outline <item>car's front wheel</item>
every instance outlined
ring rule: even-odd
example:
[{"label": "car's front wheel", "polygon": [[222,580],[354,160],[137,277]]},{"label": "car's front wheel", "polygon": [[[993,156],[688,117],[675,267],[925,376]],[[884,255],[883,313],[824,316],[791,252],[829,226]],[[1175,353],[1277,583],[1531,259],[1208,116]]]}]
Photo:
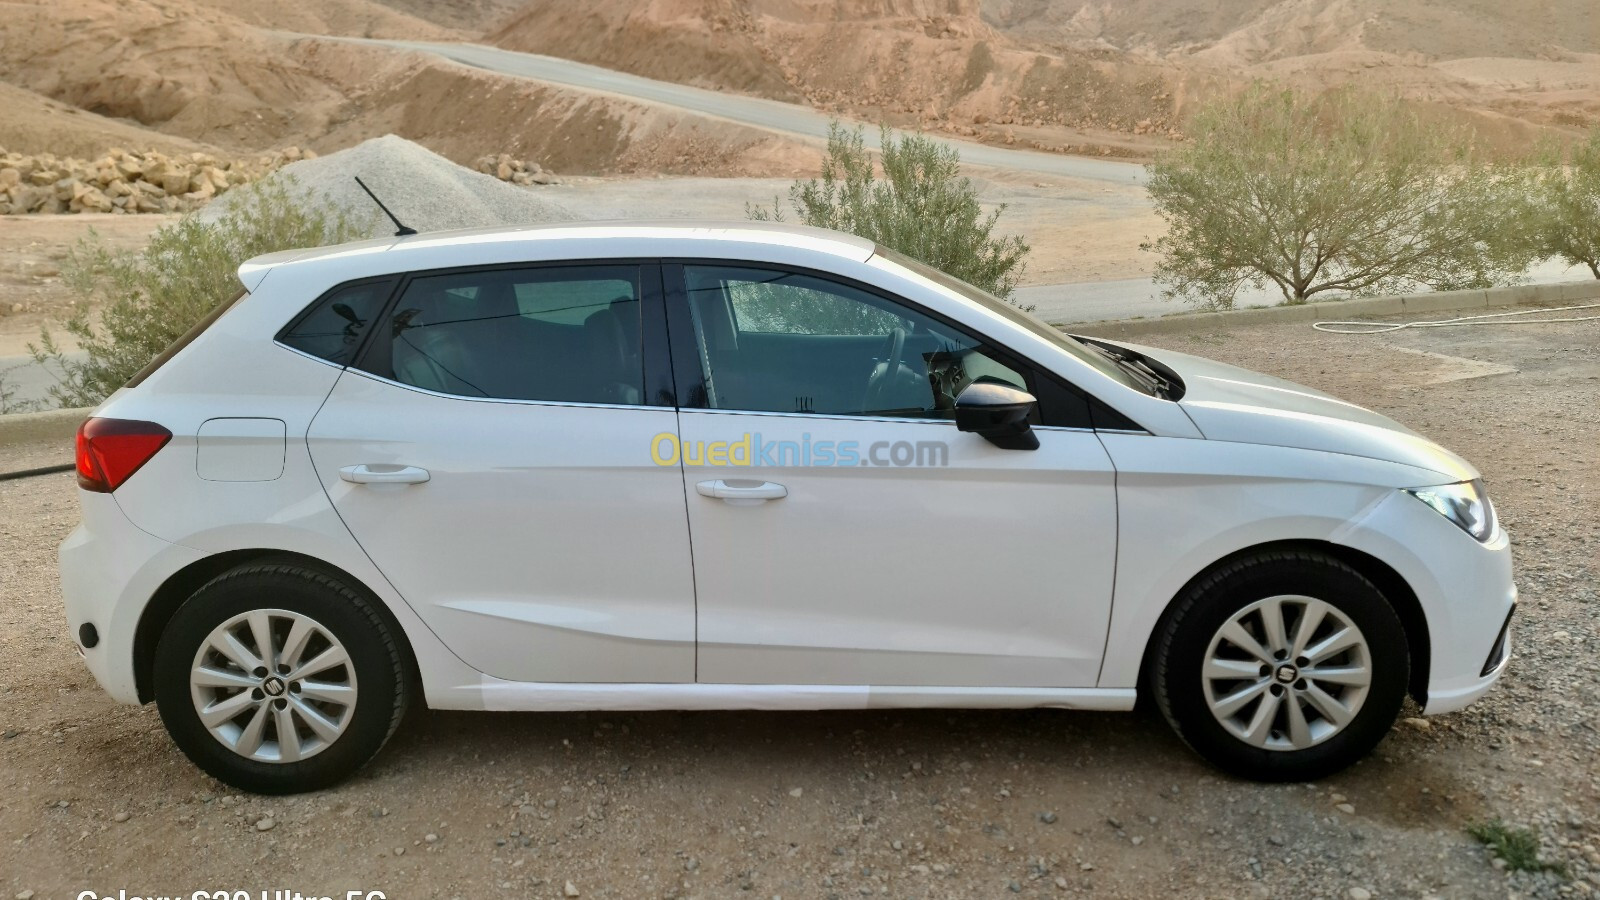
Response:
[{"label": "car's front wheel", "polygon": [[291,564],[269,563],[238,567],[206,583],[179,608],[162,633],[155,652],[154,685],[159,713],[177,745],[200,769],[233,786],[256,793],[279,794],[319,789],[344,779],[376,754],[403,718],[407,697],[407,669],[396,635],[365,596],[329,575]]},{"label": "car's front wheel", "polygon": [[1179,736],[1216,766],[1241,777],[1270,781],[1313,780],[1347,767],[1371,751],[1391,727],[1403,701],[1409,676],[1409,652],[1402,623],[1387,599],[1366,577],[1337,559],[1316,552],[1279,551],[1233,560],[1195,582],[1177,601],[1157,633],[1150,681],[1158,707]]}]

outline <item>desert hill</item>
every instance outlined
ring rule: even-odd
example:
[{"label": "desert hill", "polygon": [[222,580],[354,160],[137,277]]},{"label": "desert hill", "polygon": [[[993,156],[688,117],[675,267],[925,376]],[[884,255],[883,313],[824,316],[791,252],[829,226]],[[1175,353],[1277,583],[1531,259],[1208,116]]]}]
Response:
[{"label": "desert hill", "polygon": [[1129,59],[1112,62],[1078,50],[1046,55],[1022,46],[985,23],[977,0],[650,0],[592,0],[575,16],[564,3],[534,0],[486,36],[486,40],[506,48],[561,56],[651,77],[786,100],[799,100],[817,107],[913,127],[931,128],[1001,141],[1039,144],[1046,137],[1026,130],[1043,127],[1068,128],[1055,136],[1058,144],[1099,132],[1099,148],[1138,152],[1130,136],[1170,132],[1175,108],[1171,91],[1175,75],[1166,64]]},{"label": "desert hill", "polygon": [[1144,157],[1179,138],[1194,104],[1263,77],[1315,90],[1351,81],[1401,91],[1443,122],[1469,122],[1507,152],[1519,151],[1546,131],[1573,133],[1600,120],[1600,30],[1591,19],[1593,0],[1000,0],[391,0],[0,0],[1,147],[93,156],[111,146],[250,154],[297,144],[326,153],[393,131],[461,162],[504,151],[567,173],[787,174],[810,153],[771,135],[609,97],[496,76],[417,55],[285,34],[480,41],[703,87],[803,103],[840,114],[1027,148]]},{"label": "desert hill", "polygon": [[484,33],[522,5],[523,0],[376,0],[385,6],[413,17],[474,35]]},{"label": "desert hill", "polygon": [[5,122],[0,128],[0,148],[13,152],[32,154],[52,153],[60,156],[86,158],[96,157],[113,147],[151,149],[170,154],[215,151],[201,142],[162,134],[122,120],[104,117],[21,88],[0,82],[0,109],[4,110]]},{"label": "desert hill", "polygon": [[0,16],[0,80],[99,115],[126,120],[169,134],[243,151],[277,144],[279,136],[302,129],[308,120],[324,116],[345,99],[339,91],[285,54],[282,42],[205,1],[161,0],[149,3],[129,3],[118,0],[35,0],[9,3],[10,15]]},{"label": "desert hill", "polygon": [[1099,42],[1119,49],[1168,57],[1197,56],[1219,63],[1240,64],[1350,50],[1365,50],[1401,56],[1417,54],[1430,60],[1488,57],[1538,59],[1565,52],[1600,52],[1600,30],[1593,22],[1594,4],[1589,0],[1251,0],[1115,0],[984,0],[981,13],[988,24],[1016,39],[1051,46],[1069,46],[1082,41]]},{"label": "desert hill", "polygon": [[533,0],[485,36],[507,48],[567,57],[647,76],[780,99],[796,99],[850,114],[1001,140],[1070,148],[1075,136],[1111,152],[1149,150],[1139,135],[1176,135],[1194,102],[1259,78],[1282,80],[1312,90],[1349,82],[1400,92],[1445,118],[1468,122],[1508,151],[1524,145],[1543,129],[1575,129],[1600,117],[1600,28],[1594,24],[1592,0],[1069,0],[593,0],[577,10],[559,0]]}]

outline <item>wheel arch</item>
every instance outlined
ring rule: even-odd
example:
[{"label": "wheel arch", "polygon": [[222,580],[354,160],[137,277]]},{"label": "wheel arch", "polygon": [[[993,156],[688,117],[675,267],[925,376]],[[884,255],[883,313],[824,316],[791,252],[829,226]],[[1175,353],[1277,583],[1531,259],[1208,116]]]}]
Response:
[{"label": "wheel arch", "polygon": [[1147,694],[1154,650],[1158,636],[1179,601],[1193,585],[1217,569],[1242,558],[1268,552],[1303,551],[1322,553],[1347,565],[1372,582],[1392,605],[1404,629],[1410,661],[1409,695],[1417,702],[1425,705],[1430,674],[1431,644],[1426,617],[1418,597],[1408,582],[1391,566],[1380,558],[1348,546],[1320,540],[1298,539],[1263,543],[1242,548],[1215,561],[1194,575],[1167,602],[1146,640],[1140,666],[1139,682],[1141,695]]},{"label": "wheel arch", "polygon": [[221,552],[193,562],[169,576],[154,593],[141,613],[134,633],[133,662],[136,688],[140,704],[152,702],[154,698],[154,670],[156,646],[167,624],[184,602],[203,586],[221,574],[244,565],[273,562],[289,564],[315,570],[340,580],[352,589],[365,594],[371,604],[395,635],[413,686],[420,690],[420,671],[409,638],[385,602],[359,579],[337,566],[304,554],[276,549],[256,548]]}]

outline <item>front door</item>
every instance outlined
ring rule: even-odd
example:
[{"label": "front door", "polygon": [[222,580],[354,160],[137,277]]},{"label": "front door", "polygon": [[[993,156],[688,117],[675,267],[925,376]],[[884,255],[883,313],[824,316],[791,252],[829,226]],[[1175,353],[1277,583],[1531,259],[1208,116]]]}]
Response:
[{"label": "front door", "polygon": [[1028,367],[941,319],[855,285],[773,268],[689,264],[667,267],[680,391],[705,408],[680,410],[680,439],[656,447],[656,462],[684,465],[698,602],[699,682],[717,683],[1077,687],[1095,685],[1108,625],[1115,558],[1114,468],[1090,429],[1038,427],[1038,451],[1002,450],[977,435],[958,432],[951,420],[954,397],[976,378],[991,378],[1029,389]]},{"label": "front door", "polygon": [[502,679],[537,682],[692,682],[694,678],[694,599],[681,472],[653,465],[646,449],[653,435],[677,430],[671,396],[645,397],[641,308],[647,325],[661,314],[655,266],[599,264],[501,268],[410,277],[360,366],[345,371],[308,431],[311,455],[337,510],[379,569],[450,649],[475,668]]}]

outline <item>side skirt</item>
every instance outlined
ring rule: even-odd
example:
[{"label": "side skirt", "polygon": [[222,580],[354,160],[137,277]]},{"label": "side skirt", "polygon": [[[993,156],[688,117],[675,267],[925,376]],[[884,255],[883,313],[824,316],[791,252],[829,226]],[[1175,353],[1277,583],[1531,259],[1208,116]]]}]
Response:
[{"label": "side skirt", "polygon": [[1137,692],[1131,688],[1017,688],[839,685],[536,683],[503,681],[485,676],[479,683],[428,691],[427,704],[434,709],[508,711],[785,710],[846,710],[928,708],[1006,709],[1049,708],[1122,712],[1134,708]]}]

